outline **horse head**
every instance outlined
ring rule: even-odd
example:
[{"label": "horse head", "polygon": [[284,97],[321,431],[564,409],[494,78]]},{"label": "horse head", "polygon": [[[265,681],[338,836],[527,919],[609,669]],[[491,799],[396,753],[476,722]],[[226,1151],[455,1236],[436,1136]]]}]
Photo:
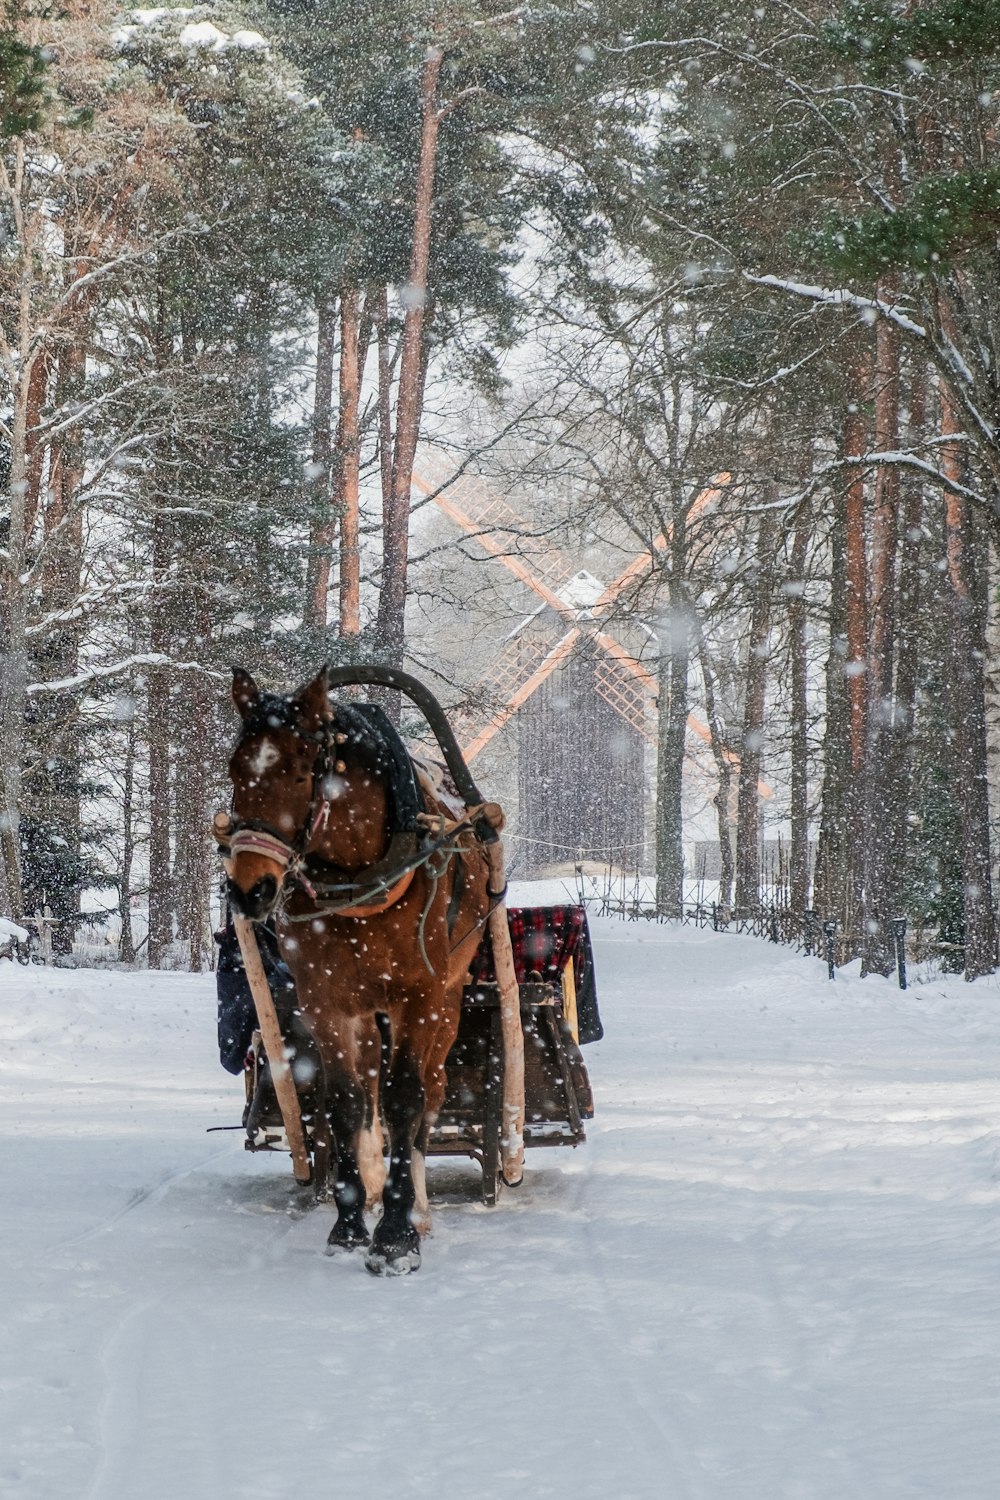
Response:
[{"label": "horse head", "polygon": [[261,692],[250,673],[234,667],[232,698],[243,723],[228,766],[233,789],[232,817],[227,828],[229,896],[236,911],[255,920],[263,920],[275,909],[290,870],[303,858],[313,838],[317,803],[327,800],[322,781],[329,773],[332,714],[326,668],[290,697]]}]

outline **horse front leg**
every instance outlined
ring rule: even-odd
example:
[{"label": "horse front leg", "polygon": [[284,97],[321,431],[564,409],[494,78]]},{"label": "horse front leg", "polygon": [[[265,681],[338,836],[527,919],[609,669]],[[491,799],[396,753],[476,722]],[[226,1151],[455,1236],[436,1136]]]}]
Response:
[{"label": "horse front leg", "polygon": [[332,1128],[334,1152],[333,1195],[339,1214],[328,1239],[328,1251],[351,1250],[371,1243],[365,1220],[366,1189],[358,1159],[358,1142],[370,1123],[370,1090],[362,1061],[357,1023],[342,1019],[315,1026],[315,1032],[323,1064],[326,1110]]},{"label": "horse front leg", "polygon": [[370,1243],[370,1235],[365,1222],[366,1191],[359,1164],[356,1147],[357,1138],[364,1126],[365,1112],[364,1091],[359,1081],[344,1076],[335,1078],[331,1090],[330,1109],[335,1145],[335,1171],[333,1189],[338,1215],[327,1241],[328,1253],[366,1246]]},{"label": "horse front leg", "polygon": [[359,1061],[366,1098],[366,1121],[357,1141],[356,1153],[366,1194],[366,1209],[373,1210],[380,1205],[386,1177],[385,1142],[379,1103],[380,1081],[384,1066],[383,1057],[388,1061],[390,1043],[388,1039],[389,1025],[388,1016],[382,1015],[369,1018],[363,1023],[359,1049]]},{"label": "horse front leg", "polygon": [[377,1226],[365,1264],[374,1275],[404,1275],[420,1267],[419,1236],[413,1222],[415,1195],[413,1168],[414,1143],[424,1112],[425,1093],[417,1051],[404,1034],[395,1043],[382,1098],[390,1148],[389,1167],[382,1195],[383,1215]]}]

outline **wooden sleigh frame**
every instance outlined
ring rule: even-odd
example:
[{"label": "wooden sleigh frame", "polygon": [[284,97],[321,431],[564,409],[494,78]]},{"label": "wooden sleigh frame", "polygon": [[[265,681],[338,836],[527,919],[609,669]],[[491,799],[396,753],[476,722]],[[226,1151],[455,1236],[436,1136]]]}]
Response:
[{"label": "wooden sleigh frame", "polygon": [[[504,1051],[499,1012],[500,1000],[494,985],[483,983],[465,989],[457,1037],[448,1058],[446,1096],[428,1144],[428,1156],[468,1155],[478,1161],[482,1170],[482,1199],[489,1207],[496,1203],[505,1180],[501,1147],[504,1088]],[[524,1148],[580,1145],[585,1139],[584,1121],[593,1117],[593,1097],[580,1050],[576,1016],[574,971],[572,961],[563,968],[559,986],[534,976],[519,985],[519,1012],[524,1045]]]},{"label": "wooden sleigh frame", "polygon": [[[482,1202],[494,1206],[505,1183],[503,1140],[504,1105],[511,1102],[507,1085],[500,991],[496,981],[487,978],[465,988],[458,1033],[446,1063],[447,1079],[445,1099],[428,1144],[428,1156],[471,1156],[482,1170]],[[586,1141],[584,1123],[593,1116],[592,1091],[580,1049],[574,960],[564,963],[557,983],[531,972],[518,987],[518,1012],[523,1043],[524,1119],[523,1149],[578,1145]],[[254,1125],[245,1149],[290,1151],[297,1166],[284,1107],[280,1125],[273,1116]],[[248,1111],[252,1110],[265,1058],[270,1056],[262,1027],[256,1032],[247,1063],[246,1092]],[[301,1133],[301,1162],[306,1171],[295,1170],[298,1181],[312,1179],[317,1145],[312,1125],[302,1122],[302,1103],[294,1084],[294,1110]],[[269,991],[264,1010],[275,1005]]]}]

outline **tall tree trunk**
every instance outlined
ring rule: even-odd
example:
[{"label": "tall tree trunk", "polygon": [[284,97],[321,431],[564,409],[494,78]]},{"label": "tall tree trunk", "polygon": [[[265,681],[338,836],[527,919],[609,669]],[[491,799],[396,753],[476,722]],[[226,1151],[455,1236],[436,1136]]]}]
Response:
[{"label": "tall tree trunk", "polygon": [[829,644],[826,667],[825,722],[822,748],[824,754],[820,822],[813,900],[822,916],[847,926],[851,907],[850,846],[850,705],[845,667],[848,657],[846,594],[846,508],[844,496],[835,494],[833,523],[830,536],[831,573],[829,615]]},{"label": "tall tree trunk", "polygon": [[381,286],[377,293],[373,306],[377,344],[378,382],[378,421],[380,472],[383,515],[387,515],[391,504],[392,474],[392,361],[389,338],[387,289]]},{"label": "tall tree trunk", "polygon": [[655,823],[656,905],[659,915],[677,918],[683,911],[683,778],[688,712],[688,677],[692,645],[690,608],[683,582],[686,570],[687,535],[685,514],[678,506],[668,546],[668,617],[661,623],[659,651],[657,782]]},{"label": "tall tree trunk", "polygon": [[317,507],[310,530],[304,622],[308,628],[321,633],[327,626],[331,558],[336,512],[332,502],[331,445],[332,402],[336,323],[336,298],[321,299],[318,308],[316,356],[312,424],[312,464]]},{"label": "tall tree trunk", "polygon": [[[947,559],[955,623],[953,635],[955,739],[954,771],[962,841],[965,977],[970,980],[996,970],[996,933],[992,899],[984,671],[988,600],[987,547],[978,518],[973,515],[966,500],[954,491],[945,492]],[[949,392],[941,386],[942,434],[951,437],[960,431]],[[945,447],[943,465],[948,478],[960,483],[964,475],[958,443]]]},{"label": "tall tree trunk", "polygon": [[[864,474],[859,466],[851,469],[845,495],[845,607],[847,650],[846,672],[849,708],[851,774],[855,787],[859,786],[864,773],[868,708],[867,677],[869,651],[868,628],[868,589]],[[849,460],[861,456],[866,448],[865,424],[860,405],[852,404],[845,415],[843,434],[844,457]],[[856,390],[868,390],[869,370],[866,363],[855,370]]]},{"label": "tall tree trunk", "polygon": [[27,400],[28,382],[23,373],[15,387],[10,446],[9,526],[6,541],[7,558],[3,568],[0,619],[0,790],[3,800],[0,810],[0,849],[3,855],[5,899],[11,916],[18,920],[25,915],[23,875],[20,846],[20,823],[23,788],[25,717],[29,671],[28,636],[28,591],[23,580],[27,564],[26,498],[28,493],[26,455]]},{"label": "tall tree trunk", "polygon": [[687,611],[682,608],[671,616],[669,649],[661,651],[659,669],[659,714],[655,840],[656,870],[656,908],[661,916],[676,918],[682,914],[684,861],[683,848],[683,768],[688,710],[687,677],[690,653]]},{"label": "tall tree trunk", "polygon": [[789,629],[790,682],[790,783],[789,810],[790,832],[789,865],[789,901],[792,911],[802,914],[808,906],[809,894],[808,791],[808,703],[807,616],[805,596],[805,573],[810,531],[801,519],[794,532],[790,562]]},{"label": "tall tree trunk", "polygon": [[[919,665],[921,596],[920,567],[923,533],[923,491],[920,479],[910,476],[904,488],[897,603],[897,657],[894,702],[887,773],[895,790],[890,804],[892,821],[887,837],[893,856],[890,866],[889,902],[891,910],[902,915],[904,908],[904,875],[909,834],[908,824],[913,768],[913,738]],[[909,407],[909,442],[916,443],[925,435],[925,372],[920,366],[911,373]]]},{"label": "tall tree trunk", "polygon": [[354,637],[360,634],[360,412],[361,389],[371,327],[371,314],[367,308],[363,319],[360,312],[360,291],[352,288],[343,290],[341,300],[340,411],[334,463],[335,492],[340,523],[340,587],[339,612],[341,637]]},{"label": "tall tree trunk", "polygon": [[[26,903],[39,911],[47,904],[53,914],[52,949],[57,956],[70,954],[80,912],[80,863],[82,844],[81,768],[84,754],[75,693],[48,692],[34,699],[28,713],[33,738],[47,748],[37,764],[30,780],[30,817],[46,846],[59,848],[59,860],[43,859],[48,873],[32,869],[32,859],[25,857],[24,879]],[[80,591],[83,562],[83,519],[80,490],[84,480],[83,436],[80,427],[71,427],[52,451],[50,474],[42,508],[44,561],[41,571],[42,614],[63,619],[52,625],[35,649],[35,676],[52,683],[73,677],[79,666],[79,628],[71,613]],[[59,352],[55,397],[61,410],[70,410],[83,400],[86,375],[85,332],[81,327]]]},{"label": "tall tree trunk", "polygon": [[[24,581],[28,563],[28,458],[29,394],[34,361],[42,357],[41,349],[22,363],[14,378],[9,446],[10,473],[6,559],[0,562],[0,707],[0,844],[4,868],[4,894],[12,917],[24,917],[24,890],[20,843],[20,823],[23,792],[25,720],[30,661],[28,647],[28,588]],[[21,351],[27,349],[29,332],[23,312],[18,340]],[[23,168],[23,145],[20,141],[15,146],[20,172]]]},{"label": "tall tree trunk", "polygon": [[734,869],[731,815],[732,783],[732,761],[727,749],[723,722],[719,713],[714,670],[704,636],[699,630],[699,656],[704,686],[706,714],[710,735],[711,748],[716,767],[718,785],[713,801],[716,811],[720,860],[720,874],[718,903],[723,912],[728,914],[732,904]]},{"label": "tall tree trunk", "polygon": [[32,365],[28,381],[25,441],[26,495],[25,534],[30,537],[41,503],[41,491],[48,446],[40,439],[39,426],[42,412],[47,400],[55,362],[49,349],[44,347]]},{"label": "tall tree trunk", "polygon": [[24,916],[24,894],[19,832],[23,789],[25,717],[29,676],[28,627],[28,588],[24,581],[28,560],[29,526],[29,424],[31,382],[35,363],[45,355],[41,343],[32,350],[32,313],[33,251],[24,234],[25,145],[23,139],[13,141],[10,203],[20,253],[7,270],[18,284],[16,341],[8,335],[12,349],[4,352],[4,373],[10,385],[8,526],[5,540],[6,558],[0,560],[0,802],[0,849],[4,865],[3,894],[13,918]]},{"label": "tall tree trunk", "polygon": [[[896,596],[896,556],[898,548],[899,467],[883,463],[877,474],[872,518],[868,684],[864,810],[861,827],[864,902],[862,944],[862,975],[873,972],[888,975],[894,966],[894,948],[891,930],[893,873],[900,854],[892,845],[891,834],[897,822],[892,801],[899,791],[892,777],[893,672]],[[875,393],[875,444],[878,452],[896,451],[899,434],[899,338],[894,326],[883,318],[876,324]],[[894,289],[882,287],[883,299],[894,301]]]},{"label": "tall tree trunk", "polygon": [[[856,918],[862,886],[869,709],[868,672],[869,662],[867,537],[865,479],[861,464],[849,468],[845,497],[845,612],[847,652],[845,667],[849,713],[849,753],[847,871],[849,885],[842,920],[845,931],[850,933],[852,949],[856,948]],[[847,407],[843,430],[843,449],[846,460],[860,458],[867,448],[867,435],[861,400]],[[866,358],[859,361],[852,372],[852,385],[861,397],[870,390],[871,362]]]},{"label": "tall tree trunk", "polygon": [[[169,671],[163,667],[153,665],[147,674],[147,714],[149,838],[148,845],[148,925],[147,960],[150,967],[159,967],[173,936],[174,905],[171,871],[171,807],[170,756],[172,732]],[[171,440],[168,434],[157,440],[152,529],[151,575],[154,586],[150,612],[150,647],[153,654],[168,658],[172,647],[171,604],[166,585],[170,575],[174,549],[171,524],[161,504],[170,487]],[[154,336],[154,356],[166,380],[173,358],[173,337],[168,325],[165,290],[159,289]]]},{"label": "tall tree trunk", "polygon": [[[147,680],[147,716],[149,829],[148,852],[148,937],[147,956],[150,967],[159,967],[173,936],[173,896],[171,870],[171,819],[170,752],[172,719],[170,707],[170,681],[168,669],[156,666],[149,669]],[[166,595],[161,593],[153,596],[150,642],[152,653],[167,656],[172,646]],[[153,581],[162,583],[167,577],[172,552],[164,517],[156,516],[153,523]]]},{"label": "tall tree trunk", "polygon": [[735,872],[735,904],[738,912],[755,912],[760,906],[760,854],[761,832],[759,785],[761,775],[767,669],[767,651],[774,579],[775,511],[766,509],[760,516],[745,673],[745,693],[738,795]]},{"label": "tall tree trunk", "polygon": [[135,854],[135,807],[137,743],[136,717],[134,711],[128,719],[122,773],[121,827],[122,853],[119,872],[118,903],[120,927],[119,958],[122,963],[134,963],[136,956],[131,904],[132,896],[132,877]]},{"label": "tall tree trunk", "polygon": [[401,665],[404,652],[411,484],[426,374],[425,325],[429,288],[428,280],[434,184],[439,129],[442,115],[436,98],[443,56],[440,47],[429,48],[421,73],[422,129],[416,181],[412,248],[407,286],[404,290],[405,311],[400,360],[391,482],[383,519],[383,568],[377,620],[377,637],[380,650],[389,664]]},{"label": "tall tree trunk", "polygon": [[[205,837],[209,819],[208,767],[212,758],[206,752],[206,733],[212,721],[211,706],[206,679],[197,673],[185,680],[185,691],[179,698],[176,710],[179,757],[175,794],[175,828],[176,853],[174,871],[174,885],[178,924],[178,938],[186,950],[188,967],[191,972],[202,972],[208,960],[208,914],[210,891],[209,840]],[[208,637],[210,623],[202,618],[201,629]]]}]

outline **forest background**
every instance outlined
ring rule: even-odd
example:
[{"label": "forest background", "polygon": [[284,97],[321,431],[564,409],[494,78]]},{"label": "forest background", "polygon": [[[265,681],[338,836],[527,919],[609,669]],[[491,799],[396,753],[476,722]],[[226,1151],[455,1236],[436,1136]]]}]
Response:
[{"label": "forest background", "polygon": [[[994,969],[996,551],[1000,473],[1000,0],[824,3],[502,4],[317,0],[151,7],[6,3],[0,60],[0,913],[23,921],[49,909],[55,951],[69,954],[88,890],[119,911],[122,960],[202,966],[210,960],[210,814],[223,795],[230,662],[277,686],[301,681],[323,660],[414,664],[454,710],[496,711],[476,672],[462,682],[436,660],[432,623],[468,603],[455,579],[477,578],[477,544],[427,526],[414,510],[412,479],[420,437],[518,500],[528,541],[627,549],[645,559],[614,603],[617,619],[643,628],[659,693],[654,857],[659,910],[676,914],[683,899],[685,722],[696,704],[709,730],[725,909],[759,907],[763,777],[787,840],[789,905],[839,921],[842,957],[888,972],[894,916],[933,928],[945,961],[973,978]],[[131,928],[137,905],[149,912],[141,944]]]}]

